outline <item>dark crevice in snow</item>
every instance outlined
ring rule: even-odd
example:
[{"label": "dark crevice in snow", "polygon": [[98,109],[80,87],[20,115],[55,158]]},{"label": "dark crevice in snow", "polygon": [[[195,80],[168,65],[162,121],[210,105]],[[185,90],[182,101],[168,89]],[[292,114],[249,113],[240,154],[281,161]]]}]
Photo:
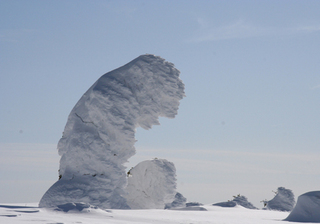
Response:
[{"label": "dark crevice in snow", "polygon": [[76,113],[75,114],[79,119],[80,117],[80,119],[83,123],[87,123],[92,124],[96,127],[99,127],[92,122],[86,121],[84,121],[82,117]]}]

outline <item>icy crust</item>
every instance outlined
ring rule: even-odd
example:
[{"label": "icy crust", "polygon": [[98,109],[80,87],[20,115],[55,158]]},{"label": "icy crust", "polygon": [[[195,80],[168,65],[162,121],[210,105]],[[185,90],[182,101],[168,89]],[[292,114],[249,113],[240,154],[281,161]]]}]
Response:
[{"label": "icy crust", "polygon": [[287,211],[291,211],[293,208],[295,204],[295,200],[293,192],[289,189],[287,189],[283,187],[279,187],[277,191],[277,193],[273,199],[269,201],[267,201],[266,209],[270,210]]},{"label": "icy crust", "polygon": [[173,163],[168,161],[164,159],[155,159],[153,160],[143,161],[130,170],[128,174],[128,185],[126,189],[127,194],[126,197],[128,205],[133,209],[164,209],[166,204],[171,202],[175,199],[176,191],[176,171]]},{"label": "icy crust", "polygon": [[296,205],[289,215],[285,220],[285,221],[298,222],[309,222],[320,223],[320,191],[314,191],[312,192],[308,192],[299,196]]},{"label": "icy crust", "polygon": [[[122,200],[123,190],[126,184],[125,166],[123,165],[129,158],[135,154],[135,131],[138,126],[148,130],[153,125],[159,124],[158,117],[165,117],[174,118],[177,113],[179,102],[184,96],[184,85],[179,77],[179,71],[170,63],[159,57],[152,55],[142,55],[125,65],[104,75],[96,81],[82,97],[71,111],[61,139],[58,144],[59,155],[61,156],[59,174],[60,180],[51,187],[38,204],[42,207],[50,207],[54,204],[63,204],[73,202],[88,202],[94,199],[94,203],[90,204],[104,208],[122,208],[127,206]],[[63,191],[64,186],[78,185],[70,191]],[[100,195],[104,199],[96,202],[93,195]],[[81,181],[86,184],[78,184],[77,180]]]}]

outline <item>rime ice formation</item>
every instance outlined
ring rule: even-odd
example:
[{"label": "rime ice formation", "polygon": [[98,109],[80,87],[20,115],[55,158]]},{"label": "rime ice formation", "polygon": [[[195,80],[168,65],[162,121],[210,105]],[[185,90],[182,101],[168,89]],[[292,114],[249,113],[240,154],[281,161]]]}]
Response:
[{"label": "rime ice formation", "polygon": [[179,102],[184,96],[184,85],[179,77],[179,71],[170,63],[159,57],[152,55],[142,55],[125,65],[104,75],[96,81],[82,97],[71,111],[61,139],[58,144],[59,155],[61,156],[59,174],[60,179],[46,192],[39,203],[39,207],[52,207],[69,203],[86,203],[103,208],[129,208],[123,196],[126,183],[126,175],[124,163],[135,153],[135,131],[138,126],[148,130],[153,125],[159,124],[158,117],[174,118],[177,113]]},{"label": "rime ice formation", "polygon": [[285,220],[285,221],[298,222],[309,222],[320,223],[320,191],[314,191],[312,192],[308,192],[299,196],[296,205],[289,215]]},{"label": "rime ice formation", "polygon": [[277,191],[277,193],[273,199],[269,201],[264,201],[265,204],[266,202],[266,209],[270,210],[287,211],[291,211],[293,208],[295,204],[295,202],[294,195],[290,189],[287,189],[283,187],[279,187]]},{"label": "rime ice formation", "polygon": [[174,198],[174,201],[165,205],[165,209],[178,208],[178,207],[181,208],[186,207],[186,202],[187,200],[181,193],[177,192]]},{"label": "rime ice formation", "polygon": [[128,172],[128,184],[126,190],[126,197],[128,205],[133,209],[164,209],[166,204],[173,201],[176,193],[176,171],[173,163],[168,161],[164,159],[155,159],[141,162],[133,168]]},{"label": "rime ice formation", "polygon": [[250,203],[245,196],[238,195],[233,197],[235,198],[232,201],[222,202],[214,204],[213,204],[214,206],[227,207],[234,207],[238,205],[242,206],[249,209],[258,209]]}]

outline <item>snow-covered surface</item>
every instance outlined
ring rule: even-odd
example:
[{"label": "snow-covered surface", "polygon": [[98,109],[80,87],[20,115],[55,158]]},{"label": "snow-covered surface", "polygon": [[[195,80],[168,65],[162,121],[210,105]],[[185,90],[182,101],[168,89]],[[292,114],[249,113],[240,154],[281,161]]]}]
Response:
[{"label": "snow-covered surface", "polygon": [[133,168],[128,172],[128,184],[125,190],[126,194],[127,203],[131,209],[164,209],[166,204],[172,202],[176,194],[176,170],[174,164],[164,159],[154,159],[141,162]]},{"label": "snow-covered surface", "polygon": [[284,188],[285,187],[279,187],[277,190],[277,192],[274,198],[269,201],[265,201],[266,205],[266,209],[272,210],[287,211],[291,211],[293,208],[295,204],[295,199],[292,190]]},{"label": "snow-covered surface", "polygon": [[308,192],[299,196],[296,205],[292,211],[286,219],[287,221],[298,222],[315,222],[320,223],[320,191],[311,191],[313,192]]},{"label": "snow-covered surface", "polygon": [[255,224],[289,224],[285,221],[280,221],[288,216],[288,212],[284,212],[265,210],[257,210],[247,209],[240,206],[232,208],[222,208],[222,207],[206,205],[201,207],[205,208],[208,211],[165,210],[156,209],[142,210],[104,210],[91,208],[80,212],[76,210],[73,210],[66,213],[61,211],[57,211],[50,209],[42,208],[38,208],[36,203],[32,204],[11,204],[9,208],[8,205],[0,204],[0,223],[17,224],[35,223],[40,224],[59,224],[57,223],[70,224],[80,223],[83,224],[135,224],[139,223],[158,224],[191,224],[189,223],[198,224]]},{"label": "snow-covered surface", "polygon": [[40,207],[53,207],[61,204],[82,202],[105,208],[130,208],[123,197],[126,184],[126,173],[124,163],[135,154],[135,132],[137,127],[148,129],[155,125],[159,124],[159,117],[174,118],[177,113],[179,102],[184,96],[184,85],[179,77],[179,71],[170,63],[159,57],[152,55],[142,55],[125,65],[104,75],[96,81],[80,99],[71,112],[64,130],[63,135],[58,144],[60,159],[59,180],[45,193],[40,202]]}]

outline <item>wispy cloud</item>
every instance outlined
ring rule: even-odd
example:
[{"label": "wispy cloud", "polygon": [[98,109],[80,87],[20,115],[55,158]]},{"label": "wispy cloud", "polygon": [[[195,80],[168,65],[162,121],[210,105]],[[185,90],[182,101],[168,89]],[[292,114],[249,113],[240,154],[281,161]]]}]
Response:
[{"label": "wispy cloud", "polygon": [[316,86],[311,87],[311,90],[319,89],[320,87],[320,85],[316,85]]},{"label": "wispy cloud", "polygon": [[200,28],[195,36],[188,41],[193,42],[202,42],[223,40],[234,39],[239,39],[259,37],[272,36],[283,36],[299,34],[304,34],[316,32],[320,31],[320,25],[310,25],[291,27],[267,27],[258,25],[242,19],[233,22],[223,26],[213,27],[208,26],[208,23],[201,19],[197,19]]}]

